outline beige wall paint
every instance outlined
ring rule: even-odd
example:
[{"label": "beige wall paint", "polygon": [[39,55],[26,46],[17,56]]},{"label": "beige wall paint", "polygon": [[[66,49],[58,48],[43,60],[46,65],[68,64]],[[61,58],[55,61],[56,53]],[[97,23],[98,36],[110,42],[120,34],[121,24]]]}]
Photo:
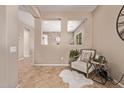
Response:
[{"label": "beige wall paint", "polygon": [[76,35],[80,33],[82,33],[82,43],[83,47],[86,47],[87,49],[87,46],[92,46],[91,43],[88,43],[92,41],[89,41],[93,39],[91,39],[92,37],[92,35],[89,31],[87,25],[87,19],[85,22],[78,27],[78,29],[76,29],[75,33],[74,31],[74,38],[75,42],[74,40],[75,44],[76,44]]},{"label": "beige wall paint", "polygon": [[0,6],[0,87],[4,87],[7,86],[7,81],[6,83],[7,79],[7,66],[6,68],[7,64],[6,57],[7,59],[6,54],[6,48],[7,48],[5,43],[6,39],[5,37],[6,35],[6,7],[4,6]]},{"label": "beige wall paint", "polygon": [[[42,18],[41,20],[44,19],[50,19],[61,18],[61,24],[62,22],[61,29],[62,29],[61,36],[61,44],[59,45],[52,45],[44,46],[46,45],[41,45],[41,22],[39,18],[39,21],[37,18],[35,21],[35,41],[34,56],[35,56],[34,59],[35,64],[68,64],[68,58],[69,54],[68,56],[70,50],[75,48],[77,49],[88,48],[92,48],[92,17],[91,13],[85,12],[60,12],[62,13],[56,12],[42,12],[41,16]],[[88,37],[87,42],[88,44],[86,46],[82,45],[69,45],[68,40],[67,23],[68,19],[74,19],[81,18],[83,17],[89,19],[87,20],[87,24],[86,28],[88,32],[89,33],[87,37]]]},{"label": "beige wall paint", "polygon": [[17,56],[17,51],[15,52],[10,52],[10,47],[16,47],[17,49],[17,41],[18,37],[17,39],[18,34],[17,27],[17,6],[0,6],[0,39],[2,43],[0,43],[0,87],[16,87],[18,79],[17,76],[18,78],[17,71],[17,62],[16,64]]},{"label": "beige wall paint", "polygon": [[[118,14],[121,8],[121,6],[115,6],[109,5],[111,6],[99,6],[93,13],[93,37],[94,42],[93,47],[99,52],[105,56],[106,56],[107,59],[109,63],[110,68],[112,75],[116,80],[120,80],[119,79],[122,74],[124,74],[124,56],[123,58],[124,52],[124,41],[121,40],[118,35],[116,29],[116,22]],[[124,80],[123,83],[124,85]]]},{"label": "beige wall paint", "polygon": [[18,59],[23,59],[24,57],[24,26],[22,22],[18,21],[18,33],[19,31],[18,38]]},{"label": "beige wall paint", "polygon": [[[41,33],[42,35],[41,30],[41,20],[38,18],[36,18],[35,20],[35,24],[34,28],[35,26],[34,31],[34,53],[33,58],[34,64],[38,63],[39,58],[40,60],[44,61],[41,59],[43,58],[40,59],[40,51],[42,54],[43,52],[44,51],[40,48],[41,44]],[[39,60],[39,62],[40,62],[40,61]]]},{"label": "beige wall paint", "polygon": [[7,34],[6,32],[7,36],[7,45],[8,43],[7,47],[8,47],[7,52],[8,56],[7,59],[8,65],[7,64],[8,68],[7,66],[8,70],[8,87],[16,87],[16,86],[18,82],[17,63],[17,51],[14,53],[10,53],[10,49],[8,49],[12,46],[15,46],[17,49],[18,36],[18,32],[17,27],[18,23],[17,20],[17,16],[18,6],[6,6],[7,8],[7,12],[6,10],[7,16],[7,28],[6,26],[7,30]]}]

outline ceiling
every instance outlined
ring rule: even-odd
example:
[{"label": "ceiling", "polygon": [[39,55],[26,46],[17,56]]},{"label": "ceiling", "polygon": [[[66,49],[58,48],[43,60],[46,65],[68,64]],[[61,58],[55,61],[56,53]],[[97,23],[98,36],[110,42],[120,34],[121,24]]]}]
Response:
[{"label": "ceiling", "polygon": [[[98,6],[94,5],[37,5],[39,6],[35,6],[40,10],[41,14],[43,12],[67,12],[65,11],[69,12],[67,11],[76,12],[90,12],[94,11],[94,9]],[[54,22],[49,22],[51,21],[47,22],[49,21],[45,22],[41,25],[44,26],[42,28],[44,32],[60,32],[61,30],[61,25],[60,21],[56,22],[58,21]],[[67,24],[67,31],[70,32],[74,32],[77,27],[81,24],[83,20],[69,20]]]},{"label": "ceiling", "polygon": [[[50,12],[55,11],[60,11],[58,12],[63,11],[75,11],[73,12],[78,11],[82,12],[85,11],[91,12],[98,6],[92,5],[36,5],[41,12],[48,11],[52,11]],[[28,12],[27,6],[26,6],[22,5],[24,6],[19,6],[19,19],[25,24],[31,26],[29,27],[34,27],[34,19],[32,15]],[[43,24],[46,26],[43,27],[45,32],[59,32],[61,28],[60,24],[62,23],[57,22],[53,23],[55,22],[51,23],[53,22],[47,22]],[[81,24],[81,20],[69,20],[68,23],[68,32],[72,32]]]},{"label": "ceiling", "polygon": [[30,27],[34,28],[34,17],[28,12],[21,10],[19,10],[18,13],[18,17],[21,22]]},{"label": "ceiling", "polygon": [[66,11],[73,11],[71,12],[76,11],[86,11],[91,12],[98,6],[94,5],[39,5],[37,6],[41,12],[49,11],[53,11],[51,12],[56,11],[61,11],[59,12]]}]

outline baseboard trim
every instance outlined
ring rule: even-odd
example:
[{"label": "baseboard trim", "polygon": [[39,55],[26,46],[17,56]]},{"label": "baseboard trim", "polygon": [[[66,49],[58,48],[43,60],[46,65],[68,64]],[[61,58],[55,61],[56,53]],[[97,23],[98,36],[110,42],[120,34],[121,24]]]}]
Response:
[{"label": "baseboard trim", "polygon": [[69,64],[32,64],[35,66],[69,66]]},{"label": "baseboard trim", "polygon": [[[124,85],[121,83],[117,84],[122,87],[123,89],[124,87]],[[114,79],[115,83],[116,82],[118,81]]]},{"label": "baseboard trim", "polygon": [[18,58],[18,61],[24,60],[24,58]]}]

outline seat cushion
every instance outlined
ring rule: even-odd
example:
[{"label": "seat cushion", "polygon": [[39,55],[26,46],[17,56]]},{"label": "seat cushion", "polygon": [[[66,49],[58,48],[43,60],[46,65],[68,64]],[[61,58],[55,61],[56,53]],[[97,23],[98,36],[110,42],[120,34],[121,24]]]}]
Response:
[{"label": "seat cushion", "polygon": [[[82,72],[87,73],[87,63],[86,62],[78,61],[74,61],[76,62],[72,62],[71,65],[72,68],[78,70]],[[93,68],[92,67],[89,71],[89,74],[92,70],[93,72]],[[90,67],[90,64],[89,65]]]},{"label": "seat cushion", "polygon": [[86,67],[87,63],[85,62],[81,62],[77,61],[79,62],[72,62],[71,67],[78,70],[86,73],[87,69],[86,70],[87,66]]}]

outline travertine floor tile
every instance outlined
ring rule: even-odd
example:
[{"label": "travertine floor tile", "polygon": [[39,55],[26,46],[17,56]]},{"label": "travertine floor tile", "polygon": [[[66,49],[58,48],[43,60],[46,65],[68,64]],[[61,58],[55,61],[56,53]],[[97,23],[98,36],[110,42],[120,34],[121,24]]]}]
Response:
[{"label": "travertine floor tile", "polygon": [[[26,58],[23,60],[18,62],[18,70],[19,74],[18,79],[19,77],[19,82],[18,87],[23,88],[68,88],[69,86],[68,84],[63,82],[61,78],[59,77],[59,73],[64,69],[69,69],[66,67],[42,67],[32,66],[31,64],[31,60],[30,58]],[[109,82],[105,85],[97,84],[99,83],[94,82],[94,84],[92,85],[82,86],[85,88],[107,88],[105,87],[112,88],[110,87],[114,88],[114,87],[116,88],[120,86],[114,86]]]}]

